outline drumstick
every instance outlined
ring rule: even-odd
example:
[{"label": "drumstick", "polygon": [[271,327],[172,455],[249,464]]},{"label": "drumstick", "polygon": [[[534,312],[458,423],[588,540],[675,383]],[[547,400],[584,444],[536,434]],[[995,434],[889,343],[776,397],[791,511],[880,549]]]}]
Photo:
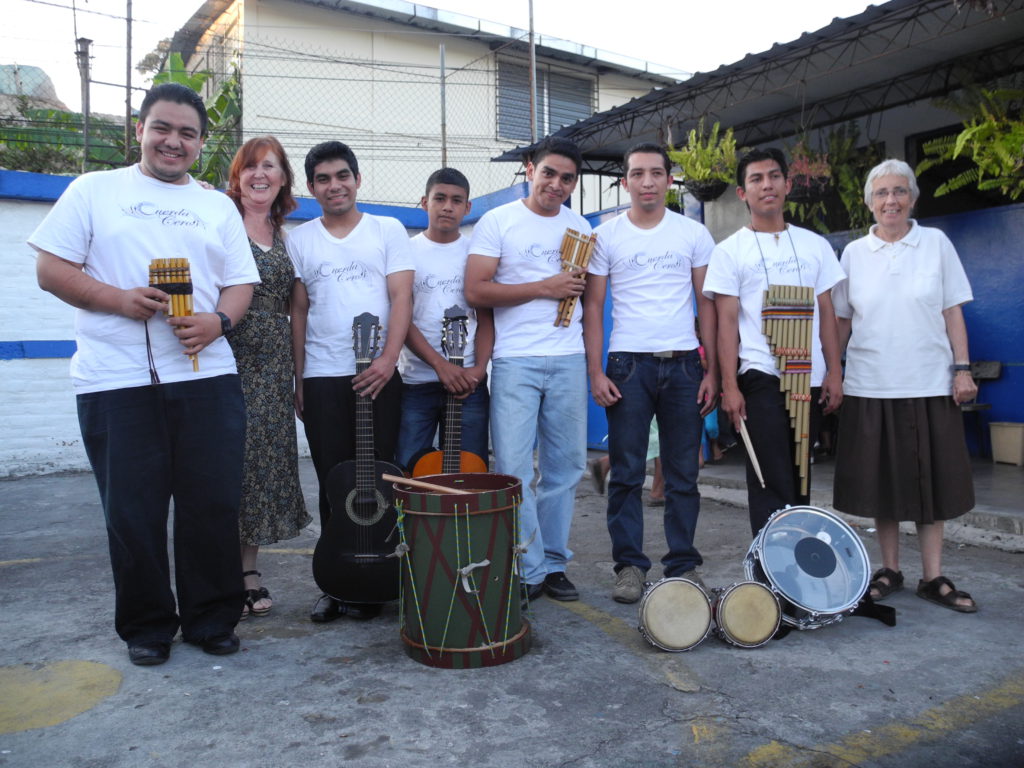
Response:
[{"label": "drumstick", "polygon": [[424,490],[447,494],[459,494],[464,495],[476,493],[476,491],[447,487],[409,478],[383,473],[382,479],[396,483],[400,483]]},{"label": "drumstick", "polygon": [[747,451],[750,458],[756,475],[761,484],[762,488],[766,487],[765,482],[748,433],[744,421],[740,420],[740,433]]}]

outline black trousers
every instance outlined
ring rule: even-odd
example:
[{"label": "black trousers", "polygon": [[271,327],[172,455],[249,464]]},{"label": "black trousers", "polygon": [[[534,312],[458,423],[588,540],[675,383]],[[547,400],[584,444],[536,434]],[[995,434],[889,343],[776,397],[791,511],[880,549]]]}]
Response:
[{"label": "black trousers", "polygon": [[[303,424],[318,480],[320,521],[324,527],[331,516],[326,486],[327,475],[336,464],[355,458],[355,411],[357,396],[352,387],[353,376],[340,377],[316,377],[303,379]],[[393,463],[400,425],[402,380],[397,370],[373,402],[373,419],[375,459]]]},{"label": "black trousers", "polygon": [[[788,505],[809,505],[810,469],[808,465],[808,494],[801,496],[799,468],[794,461],[795,442],[786,407],[786,394],[780,390],[779,377],[752,370],[738,376],[739,388],[745,399],[747,417],[746,426],[765,481],[765,488],[761,487],[749,456],[746,461],[749,516],[752,534],[756,535],[774,512]],[[819,403],[820,388],[812,388],[811,395],[810,441],[812,450],[821,416]]]}]

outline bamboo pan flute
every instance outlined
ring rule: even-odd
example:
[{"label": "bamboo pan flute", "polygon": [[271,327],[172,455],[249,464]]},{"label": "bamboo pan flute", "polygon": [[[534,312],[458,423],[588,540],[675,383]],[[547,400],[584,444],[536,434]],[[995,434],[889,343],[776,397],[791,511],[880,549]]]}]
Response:
[{"label": "bamboo pan flute", "polygon": [[[566,272],[578,268],[585,271],[588,266],[596,241],[596,235],[584,236],[572,229],[567,229],[560,248],[561,256],[562,271]],[[559,303],[557,317],[553,325],[567,327],[571,324],[572,318],[579,296],[571,296],[562,299]]]},{"label": "bamboo pan flute", "polygon": [[[161,258],[152,260],[149,268],[150,284],[169,294],[171,299],[168,314],[172,317],[181,317],[193,315],[193,287],[191,279],[189,262],[187,258]],[[192,362],[194,372],[199,372],[198,355],[193,354],[188,356]]]},{"label": "bamboo pan flute", "polygon": [[771,285],[764,294],[762,314],[762,330],[766,337],[780,374],[780,390],[787,394],[786,401],[795,443],[794,462],[798,466],[801,479],[801,495],[807,495],[809,474],[811,377],[813,322],[815,297],[813,286]]}]

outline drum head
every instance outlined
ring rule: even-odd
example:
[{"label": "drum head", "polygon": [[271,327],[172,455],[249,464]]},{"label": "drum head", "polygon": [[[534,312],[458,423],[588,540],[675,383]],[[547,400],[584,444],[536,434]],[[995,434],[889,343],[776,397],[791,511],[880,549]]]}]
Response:
[{"label": "drum head", "polygon": [[711,625],[711,611],[709,599],[704,591],[693,582],[680,578],[668,578],[657,582],[646,592],[641,601],[639,611],[639,630],[655,646],[667,651],[685,651],[699,644],[709,633]]},{"label": "drum head", "polygon": [[775,595],[767,586],[754,582],[742,582],[725,589],[715,606],[715,616],[721,638],[732,644],[746,648],[756,648],[768,642],[778,629],[781,619],[781,608]]},{"label": "drum head", "polygon": [[752,544],[745,563],[748,578],[759,577],[754,561],[775,590],[792,604],[813,614],[839,614],[855,607],[865,592],[869,582],[869,561],[863,543],[850,526],[829,512],[814,507],[790,507],[774,513]]}]

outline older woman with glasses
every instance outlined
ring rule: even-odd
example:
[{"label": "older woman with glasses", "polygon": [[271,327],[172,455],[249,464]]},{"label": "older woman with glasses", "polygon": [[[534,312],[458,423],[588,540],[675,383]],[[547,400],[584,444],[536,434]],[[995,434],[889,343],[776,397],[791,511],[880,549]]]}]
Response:
[{"label": "older woman with glasses", "polygon": [[901,160],[887,159],[870,171],[865,186],[865,201],[877,221],[867,235],[847,245],[840,261],[848,279],[832,290],[847,361],[834,488],[834,506],[843,512],[875,519],[883,566],[872,576],[870,595],[879,600],[902,588],[904,580],[899,563],[899,522],[912,521],[917,527],[923,572],[917,588],[917,596],[959,612],[975,612],[978,606],[968,593],[958,590],[941,570],[944,521],[963,515],[974,506],[974,493],[959,404],[974,398],[978,390],[970,374],[967,333],[961,306],[974,297],[953,243],[938,229],[922,227],[909,217],[920,193],[911,167]]}]

